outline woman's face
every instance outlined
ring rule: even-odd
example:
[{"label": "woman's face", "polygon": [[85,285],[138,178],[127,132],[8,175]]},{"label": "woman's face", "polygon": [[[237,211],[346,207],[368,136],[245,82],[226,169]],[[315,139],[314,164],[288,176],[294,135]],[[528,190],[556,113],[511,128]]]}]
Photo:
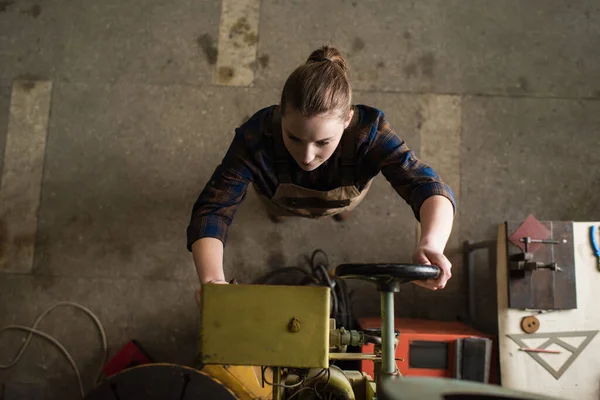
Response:
[{"label": "woman's face", "polygon": [[282,119],[282,131],[284,143],[290,153],[301,168],[306,171],[311,171],[317,168],[331,157],[338,145],[344,131],[348,127],[353,115],[352,109],[348,118],[344,122],[337,113],[329,114],[321,114],[313,117],[307,118],[303,116],[294,109],[288,109]]}]

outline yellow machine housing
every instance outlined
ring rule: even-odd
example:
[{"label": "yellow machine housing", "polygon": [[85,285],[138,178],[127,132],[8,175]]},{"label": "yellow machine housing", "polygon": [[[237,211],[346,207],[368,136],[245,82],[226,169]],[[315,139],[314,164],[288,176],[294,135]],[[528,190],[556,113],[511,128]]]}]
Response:
[{"label": "yellow machine housing", "polygon": [[199,329],[199,348],[202,364],[281,366],[300,368],[327,368],[329,359],[329,333],[330,289],[326,287],[254,285],[230,285],[208,284],[202,287]]}]

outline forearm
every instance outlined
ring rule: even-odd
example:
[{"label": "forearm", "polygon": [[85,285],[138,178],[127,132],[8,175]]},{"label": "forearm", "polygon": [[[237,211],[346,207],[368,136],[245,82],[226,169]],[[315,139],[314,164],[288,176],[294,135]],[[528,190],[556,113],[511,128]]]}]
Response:
[{"label": "forearm", "polygon": [[200,282],[204,284],[213,281],[221,281],[225,280],[223,268],[223,259],[224,247],[222,242],[218,239],[210,237],[206,237],[198,240],[192,245],[193,258]]},{"label": "forearm", "polygon": [[440,195],[436,195],[428,198],[422,204],[419,212],[421,223],[421,236],[419,241],[419,245],[424,245],[431,246],[443,252],[451,232],[454,218],[454,209],[453,205],[449,199]]}]

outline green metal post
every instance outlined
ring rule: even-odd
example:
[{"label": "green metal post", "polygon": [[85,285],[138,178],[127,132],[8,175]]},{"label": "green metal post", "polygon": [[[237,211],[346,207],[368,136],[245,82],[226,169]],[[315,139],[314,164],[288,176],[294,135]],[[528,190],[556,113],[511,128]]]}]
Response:
[{"label": "green metal post", "polygon": [[281,368],[279,367],[274,367],[273,370],[273,400],[282,400],[282,393],[281,388],[282,390],[281,381]]},{"label": "green metal post", "polygon": [[381,367],[382,377],[394,375],[396,371],[394,344],[394,292],[381,292],[382,332],[381,331],[382,346],[382,363]]}]

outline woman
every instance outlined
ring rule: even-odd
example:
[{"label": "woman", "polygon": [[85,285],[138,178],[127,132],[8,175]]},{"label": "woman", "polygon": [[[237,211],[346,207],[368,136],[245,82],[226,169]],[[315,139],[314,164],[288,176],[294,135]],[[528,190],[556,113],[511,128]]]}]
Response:
[{"label": "woman", "polygon": [[452,226],[456,206],[452,191],[431,168],[421,162],[389,125],[381,111],[364,105],[353,106],[351,89],[346,61],[334,47],[324,46],[311,54],[306,62],[291,74],[284,85],[280,104],[260,110],[238,129],[227,153],[195,203],[187,232],[188,248],[192,253],[201,283],[226,283],[223,270],[223,252],[227,229],[251,182],[268,209],[269,216],[275,220],[287,215],[311,218],[346,215],[364,198],[374,177],[381,171],[400,196],[410,205],[421,226],[421,236],[413,256],[413,263],[438,265],[442,272],[438,279],[415,283],[433,290],[444,288],[451,275],[451,264],[443,254]]}]

